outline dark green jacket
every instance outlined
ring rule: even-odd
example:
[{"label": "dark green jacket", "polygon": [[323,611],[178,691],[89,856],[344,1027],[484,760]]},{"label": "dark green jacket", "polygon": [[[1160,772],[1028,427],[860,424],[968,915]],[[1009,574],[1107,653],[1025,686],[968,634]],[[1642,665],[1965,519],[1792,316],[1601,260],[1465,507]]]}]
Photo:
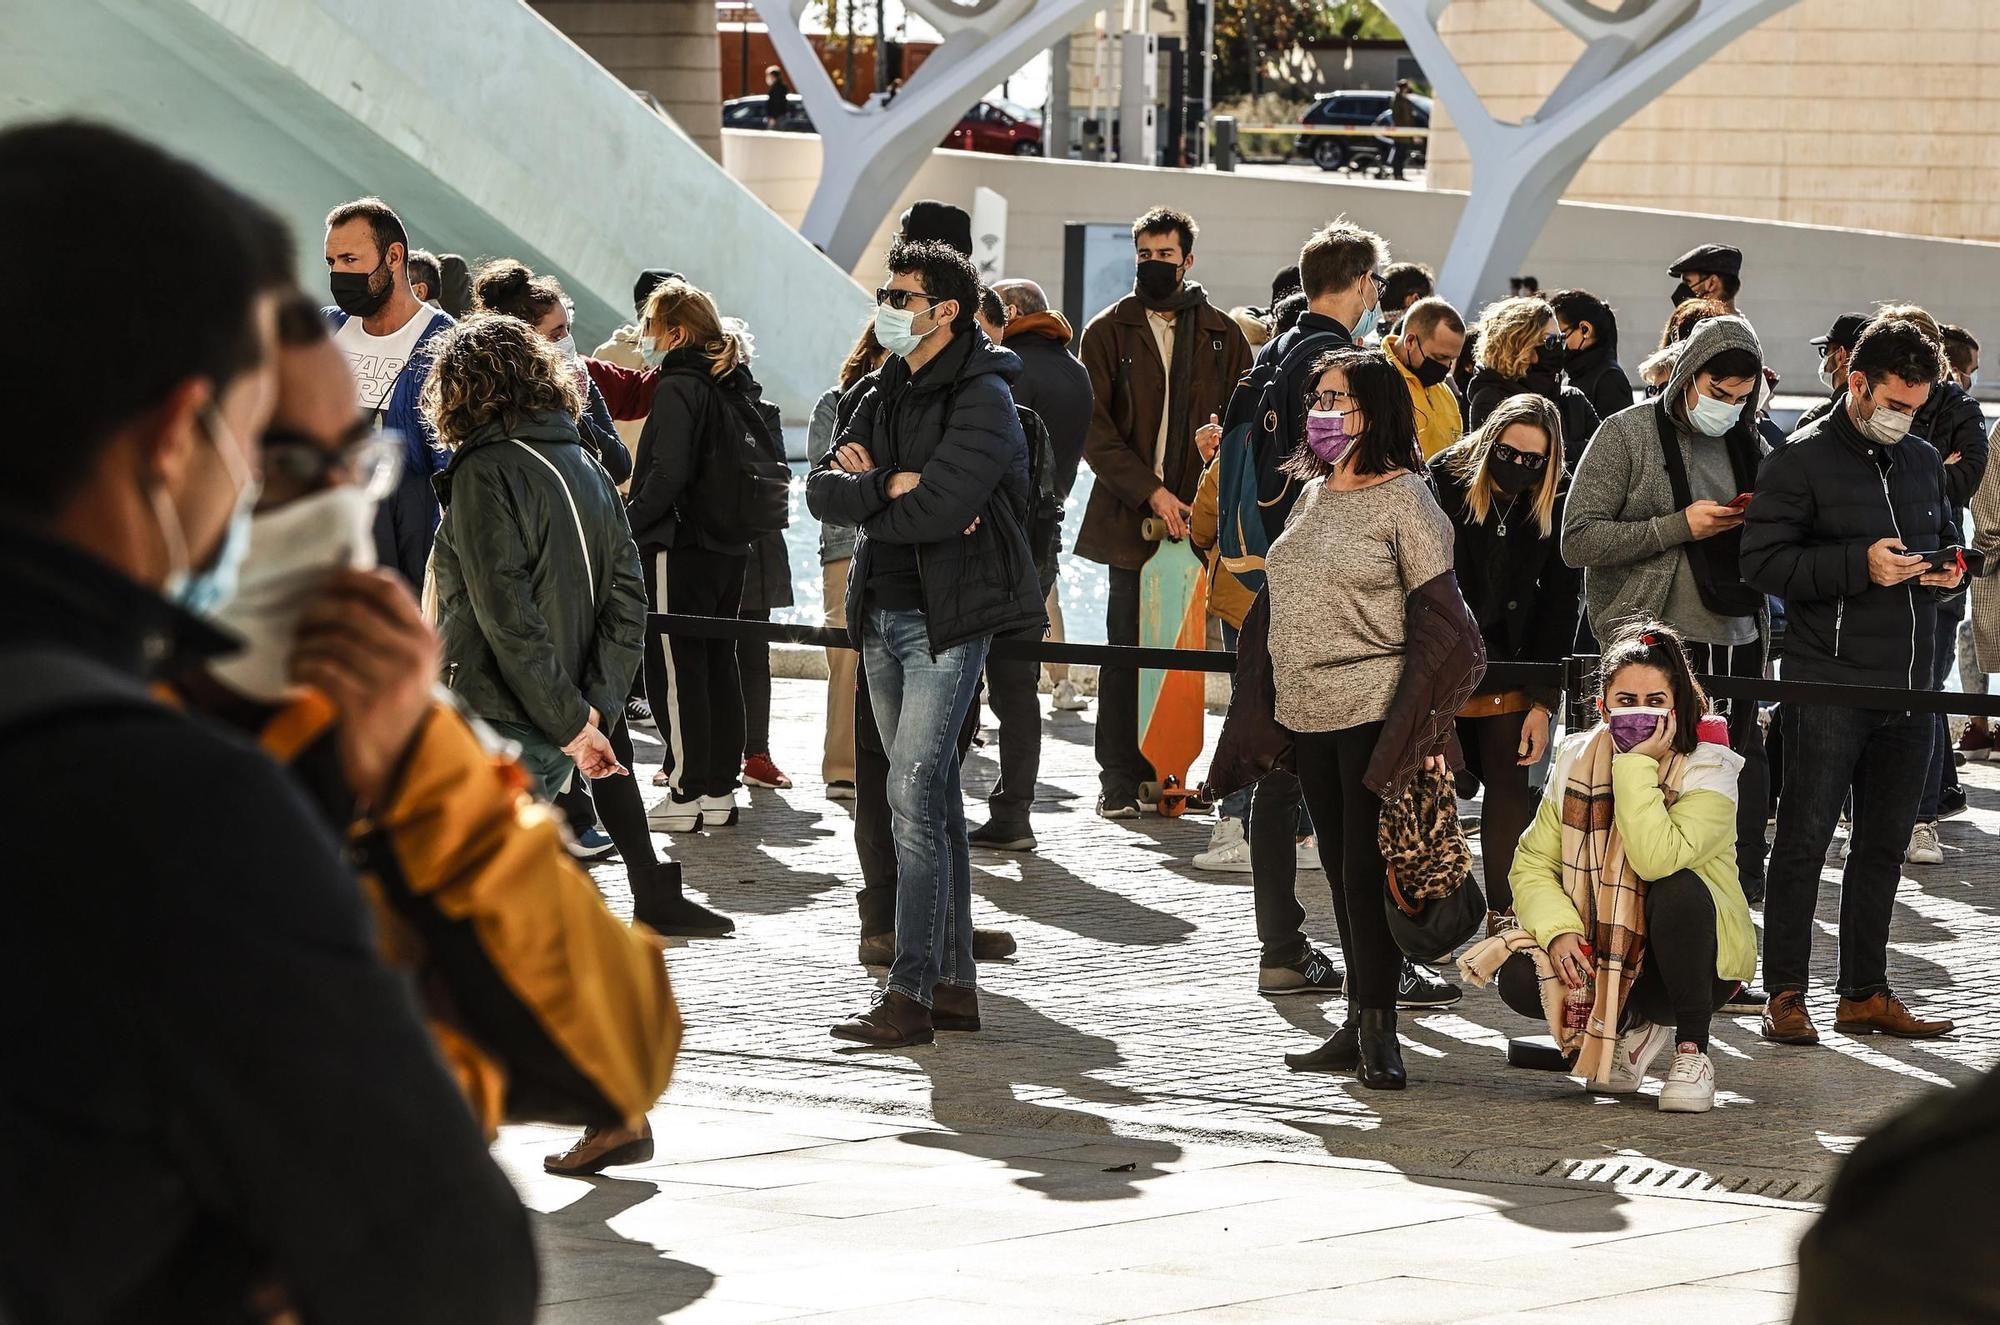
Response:
[{"label": "dark green jacket", "polygon": [[618,493],[608,474],[582,446],[575,422],[560,415],[540,415],[509,430],[494,424],[462,444],[434,482],[445,513],[436,538],[432,567],[445,662],[445,682],[470,712],[486,720],[533,726],[559,747],[580,734],[594,706],[607,721],[620,711],[642,656],[646,610],[640,563]]}]

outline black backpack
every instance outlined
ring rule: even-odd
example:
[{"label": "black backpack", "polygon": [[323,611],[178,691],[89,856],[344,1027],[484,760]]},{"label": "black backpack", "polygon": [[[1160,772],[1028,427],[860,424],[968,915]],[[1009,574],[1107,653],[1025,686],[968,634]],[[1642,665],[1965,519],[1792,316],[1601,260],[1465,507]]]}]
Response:
[{"label": "black backpack", "polygon": [[715,539],[732,543],[751,542],[789,527],[791,475],[782,440],[782,418],[775,406],[766,401],[750,402],[740,394],[722,389],[704,374],[697,375],[713,389],[712,401],[728,412],[702,429],[702,454],[697,457],[695,475],[679,508],[682,518]]},{"label": "black backpack", "polygon": [[1029,503],[1024,529],[1044,593],[1057,576],[1065,502],[1056,485],[1056,463],[1049,431],[1039,415],[1028,407],[1017,405],[1016,409],[1027,443],[1029,490]]}]

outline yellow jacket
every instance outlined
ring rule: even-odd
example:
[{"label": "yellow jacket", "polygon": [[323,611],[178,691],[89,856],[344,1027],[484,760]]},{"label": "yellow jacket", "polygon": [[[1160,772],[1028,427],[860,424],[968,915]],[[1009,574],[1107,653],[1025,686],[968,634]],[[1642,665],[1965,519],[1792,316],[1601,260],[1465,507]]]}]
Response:
[{"label": "yellow jacket", "polygon": [[589,876],[568,854],[559,818],[529,793],[527,776],[451,704],[439,700],[425,718],[384,803],[358,818],[335,749],[338,714],[319,692],[304,691],[264,719],[257,739],[268,755],[289,767],[346,838],[378,923],[378,945],[388,964],[410,972],[440,1051],[490,1138],[502,1121],[634,1125],[666,1089],[681,1039],[682,1023],[656,936],[613,917]]},{"label": "yellow jacket", "polygon": [[1209,573],[1208,612],[1238,630],[1256,596],[1232,574],[1220,566],[1218,549],[1219,465],[1213,460],[1205,466],[1200,478],[1189,524],[1190,544],[1205,557]]},{"label": "yellow jacket", "polygon": [[1399,338],[1393,334],[1383,338],[1382,349],[1401,374],[1411,394],[1422,455],[1427,460],[1458,441],[1464,432],[1462,414],[1458,398],[1447,380],[1426,388],[1397,353]]}]

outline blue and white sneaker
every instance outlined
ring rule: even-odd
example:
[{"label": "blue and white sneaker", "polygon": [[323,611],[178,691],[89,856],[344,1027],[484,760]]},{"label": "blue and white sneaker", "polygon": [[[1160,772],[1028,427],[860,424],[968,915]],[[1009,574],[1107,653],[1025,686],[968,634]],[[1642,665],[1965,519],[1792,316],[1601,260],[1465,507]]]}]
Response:
[{"label": "blue and white sneaker", "polygon": [[575,859],[582,861],[598,861],[616,855],[617,849],[611,838],[599,828],[594,826],[574,836],[568,843],[568,850]]}]

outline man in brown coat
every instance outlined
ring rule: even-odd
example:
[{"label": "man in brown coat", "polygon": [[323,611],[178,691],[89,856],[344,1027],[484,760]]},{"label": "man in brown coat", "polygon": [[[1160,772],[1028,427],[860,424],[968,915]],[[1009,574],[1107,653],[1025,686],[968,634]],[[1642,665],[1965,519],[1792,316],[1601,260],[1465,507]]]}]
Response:
[{"label": "man in brown coat", "polygon": [[[1228,313],[1210,304],[1201,286],[1189,280],[1197,226],[1186,214],[1162,206],[1139,217],[1133,224],[1136,264],[1135,291],[1093,318],[1083,334],[1081,358],[1090,375],[1095,406],[1083,456],[1096,477],[1076,548],[1078,556],[1110,567],[1106,636],[1112,645],[1139,642],[1140,569],[1157,548],[1142,535],[1143,520],[1157,517],[1174,539],[1186,538],[1188,517],[1205,459],[1219,440],[1219,418],[1234,386],[1251,364],[1250,348]],[[1107,668],[1100,673],[1100,711],[1095,735],[1101,787],[1099,813],[1108,819],[1136,818],[1138,785],[1156,775],[1139,749],[1137,671]]]}]

